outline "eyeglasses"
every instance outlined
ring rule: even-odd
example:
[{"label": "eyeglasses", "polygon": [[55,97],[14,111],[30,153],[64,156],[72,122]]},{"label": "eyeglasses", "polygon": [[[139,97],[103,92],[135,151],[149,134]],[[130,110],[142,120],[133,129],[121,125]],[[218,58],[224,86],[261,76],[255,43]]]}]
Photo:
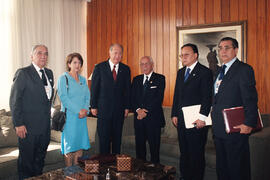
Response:
[{"label": "eyeglasses", "polygon": [[232,47],[228,46],[223,46],[225,47],[219,46],[218,49],[218,51],[223,51],[221,50],[227,51],[232,48],[235,48],[231,46]]},{"label": "eyeglasses", "polygon": [[151,64],[152,63],[140,63],[140,66],[147,66]]},{"label": "eyeglasses", "polygon": [[189,54],[180,54],[179,57],[182,58],[186,58],[191,55]]}]

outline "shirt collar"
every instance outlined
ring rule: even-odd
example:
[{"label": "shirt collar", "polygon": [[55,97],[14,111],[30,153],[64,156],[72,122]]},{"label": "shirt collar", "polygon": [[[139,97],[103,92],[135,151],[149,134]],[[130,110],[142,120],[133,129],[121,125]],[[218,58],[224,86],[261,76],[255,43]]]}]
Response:
[{"label": "shirt collar", "polygon": [[[226,67],[225,72],[226,75],[226,73],[235,61],[236,61],[237,57],[234,57],[232,60],[227,63],[225,63]],[[223,63],[223,65],[224,65],[224,64]]]},{"label": "shirt collar", "polygon": [[196,59],[196,63],[195,61],[192,65],[186,67],[186,71],[188,67],[190,70],[190,74],[198,62]]},{"label": "shirt collar", "polygon": [[148,77],[148,79],[149,81],[153,72],[152,70],[148,75],[144,74],[144,78],[145,80],[147,75]]},{"label": "shirt collar", "polygon": [[38,67],[33,61],[32,63],[38,73],[40,73],[41,68],[43,70],[45,69],[43,68]]},{"label": "shirt collar", "polygon": [[[111,60],[112,59],[109,59],[109,64],[112,71],[114,66],[114,65]],[[119,63],[115,65],[116,67],[117,70],[119,66]]]}]

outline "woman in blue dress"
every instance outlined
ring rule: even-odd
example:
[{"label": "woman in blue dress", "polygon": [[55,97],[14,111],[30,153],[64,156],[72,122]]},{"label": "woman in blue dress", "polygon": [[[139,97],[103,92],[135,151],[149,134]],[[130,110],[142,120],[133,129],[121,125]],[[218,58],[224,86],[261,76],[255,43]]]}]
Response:
[{"label": "woman in blue dress", "polygon": [[[86,150],[90,148],[90,144],[88,134],[87,121],[86,119],[89,108],[90,94],[85,78],[80,75],[81,68],[83,64],[83,60],[80,54],[76,53],[72,53],[67,56],[66,61],[67,72],[60,76],[58,83],[58,94],[61,101],[61,110],[64,111],[66,107],[66,123],[65,123],[61,138],[61,151],[65,158],[66,166],[69,166],[78,164],[78,158],[82,156],[83,150]],[[68,87],[66,84],[66,77],[68,80]]]}]

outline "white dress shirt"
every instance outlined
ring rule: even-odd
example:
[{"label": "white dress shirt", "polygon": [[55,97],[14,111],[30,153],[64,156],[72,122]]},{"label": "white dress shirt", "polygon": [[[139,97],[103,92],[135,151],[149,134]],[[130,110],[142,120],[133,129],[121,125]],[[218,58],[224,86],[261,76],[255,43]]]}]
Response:
[{"label": "white dress shirt", "polygon": [[190,66],[186,66],[186,67],[185,74],[186,72],[189,67],[190,71],[189,74],[191,74],[191,73],[198,62],[197,60],[196,62],[195,62],[191,65]]},{"label": "white dress shirt", "polygon": [[[114,65],[111,60],[112,59],[109,59],[109,63],[111,70],[112,71],[113,71]],[[115,68],[116,74],[118,74],[119,64],[119,63],[115,65],[116,67]]]},{"label": "white dress shirt", "polygon": [[[47,82],[47,86],[44,86],[48,99],[50,99],[52,95],[52,88],[48,78],[46,74],[46,72],[44,68],[41,69],[45,71],[44,72]],[[33,61],[32,63],[39,75],[42,80],[42,73],[40,72],[41,68],[39,68]]]},{"label": "white dress shirt", "polygon": [[148,74],[149,75],[144,74],[143,83],[144,84],[146,80],[146,77],[148,77],[148,81],[149,81],[153,72],[153,71]]},{"label": "white dress shirt", "polygon": [[[232,60],[225,64],[221,64],[224,65],[226,65],[225,72],[224,71],[224,76],[225,76],[229,69],[236,60],[237,58],[238,57],[234,57]],[[221,84],[222,80],[219,80],[220,73],[217,77],[215,82],[214,85],[215,94],[219,93],[218,92],[219,87]]]}]

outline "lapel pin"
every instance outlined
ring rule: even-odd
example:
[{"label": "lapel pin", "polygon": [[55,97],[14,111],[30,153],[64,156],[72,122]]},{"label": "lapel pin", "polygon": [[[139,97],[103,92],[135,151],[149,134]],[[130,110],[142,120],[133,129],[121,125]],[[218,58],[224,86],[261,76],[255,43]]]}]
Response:
[{"label": "lapel pin", "polygon": [[150,81],[150,84],[152,84],[152,81]]},{"label": "lapel pin", "polygon": [[194,76],[197,74],[192,74]]},{"label": "lapel pin", "polygon": [[49,79],[50,82],[52,82],[52,79]]}]

